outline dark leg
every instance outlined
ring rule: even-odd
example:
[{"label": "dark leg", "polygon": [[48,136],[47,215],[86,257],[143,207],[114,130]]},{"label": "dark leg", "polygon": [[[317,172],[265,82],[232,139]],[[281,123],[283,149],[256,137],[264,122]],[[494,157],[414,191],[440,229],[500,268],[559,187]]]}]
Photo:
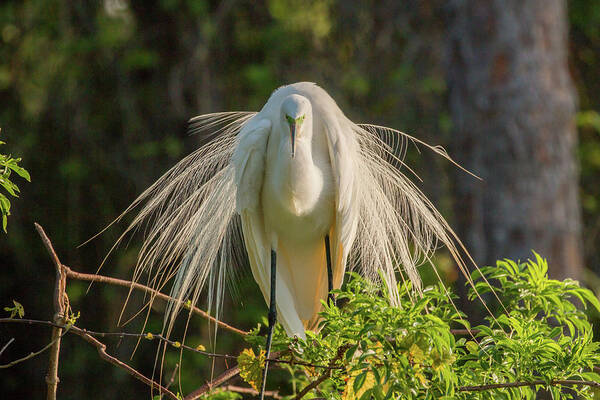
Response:
[{"label": "dark leg", "polygon": [[[268,317],[269,326],[266,344],[266,359],[270,358],[270,353],[273,331],[277,319],[276,300],[276,255],[275,251],[271,250],[271,275],[270,298],[270,305]],[[260,399],[263,400],[264,398],[269,361],[265,361],[265,368],[264,368],[262,385],[260,395]]]},{"label": "dark leg", "polygon": [[328,286],[328,301],[331,301],[335,306],[335,298],[331,292],[333,289],[333,279],[332,266],[330,246],[330,242],[329,235],[325,235],[325,245],[327,264]]}]

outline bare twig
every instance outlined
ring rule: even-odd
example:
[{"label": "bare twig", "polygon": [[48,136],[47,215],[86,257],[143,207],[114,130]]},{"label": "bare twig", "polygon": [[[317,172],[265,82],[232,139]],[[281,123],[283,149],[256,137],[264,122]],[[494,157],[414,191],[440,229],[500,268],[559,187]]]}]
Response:
[{"label": "bare twig", "polygon": [[[296,395],[293,400],[299,400],[324,381],[330,377],[331,373],[331,369],[329,369],[312,382]],[[336,356],[330,361],[329,366],[333,367],[337,361],[341,359],[346,351],[350,346],[350,344],[346,344],[338,348]]]},{"label": "bare twig", "polygon": [[475,386],[469,386],[461,387],[457,390],[467,392],[480,391],[484,391],[496,389],[530,386],[579,386],[585,386],[600,387],[600,383],[592,381],[568,380],[553,380],[549,383],[543,380],[536,380],[531,382],[513,382],[494,384]]},{"label": "bare twig", "polygon": [[[180,348],[209,357],[216,358],[233,359],[237,359],[237,356],[227,354],[213,353],[197,349],[177,341],[170,340],[159,334],[116,332],[102,332],[92,331],[74,326],[70,328],[75,330],[72,332],[78,334],[88,334],[94,337],[111,337],[124,338],[128,337],[133,338],[151,340],[157,339],[179,349]],[[273,357],[268,360],[273,363],[295,365],[334,370],[344,368],[339,366],[322,365],[293,360],[286,360]],[[0,323],[9,323],[32,324],[43,325],[62,328],[69,327],[68,325],[57,324],[50,321],[27,319],[0,318]]]},{"label": "bare twig", "polygon": [[52,347],[56,342],[56,341],[61,339],[68,331],[70,327],[66,327],[66,330],[56,339],[55,339],[36,352],[32,352],[28,355],[5,364],[0,365],[0,369],[9,368],[20,363],[33,358],[41,354]]},{"label": "bare twig", "polygon": [[313,389],[315,388],[324,381],[330,377],[330,371],[327,371],[327,372],[318,377],[317,379],[312,382],[301,391],[293,400],[298,400],[302,398],[307,394]]},{"label": "bare twig", "polygon": [[0,355],[2,355],[2,354],[10,345],[15,339],[13,338],[11,338],[2,348],[0,351]]},{"label": "bare twig", "polygon": [[221,385],[239,374],[240,371],[237,365],[229,369],[210,382],[208,382],[197,389],[193,391],[183,398],[185,400],[193,400],[197,399],[205,393]]},{"label": "bare twig", "polygon": [[[224,372],[212,381],[208,382],[184,397],[184,400],[194,400],[213,389],[217,388],[240,373],[240,368],[236,364],[236,366],[229,369]],[[283,354],[285,352],[275,352],[271,355],[276,358]]]},{"label": "bare twig", "polygon": [[[73,333],[80,334],[87,334],[94,337],[109,337],[113,336],[119,338],[131,337],[132,338],[143,338],[149,340],[157,339],[177,348],[183,348],[190,351],[204,355],[208,357],[234,359],[238,357],[226,354],[212,353],[196,349],[190,346],[184,345],[177,341],[170,340],[159,334],[141,333],[113,332],[100,332],[92,331],[74,326],[58,324],[49,321],[26,319],[0,318],[0,323],[11,323],[44,325],[53,327],[64,328],[69,327],[73,329]],[[287,362],[289,361],[277,360],[274,362]]]},{"label": "bare twig", "polygon": [[174,383],[177,372],[179,368],[179,363],[176,363],[175,367],[173,371],[166,387],[168,388]]},{"label": "bare twig", "polygon": [[55,311],[58,310],[63,311],[63,297],[64,290],[61,286],[64,280],[62,270],[62,264],[59,259],[54,249],[50,240],[46,234],[43,228],[38,224],[34,223],[35,228],[40,236],[43,243],[55,266],[56,272],[56,277],[54,297],[54,307]]},{"label": "bare twig", "polygon": [[95,346],[97,349],[99,356],[106,361],[122,369],[123,369],[135,378],[154,389],[157,389],[171,399],[176,400],[178,399],[176,395],[168,389],[162,386],[158,383],[148,378],[127,364],[110,355],[106,351],[106,345],[96,339],[92,336],[79,329],[73,331],[89,343]]},{"label": "bare twig", "polygon": [[[148,340],[152,340],[156,339],[164,342],[176,348],[180,348],[210,357],[218,358],[237,359],[237,357],[232,355],[206,352],[181,343],[177,341],[170,340],[159,334],[143,333],[111,332],[98,332],[76,327],[73,327],[73,333],[78,333],[87,334],[94,337],[112,337],[123,338],[127,337],[134,338],[142,338]],[[59,324],[48,321],[28,319],[0,318],[0,323],[12,323],[44,325],[60,328],[66,328],[68,325]],[[289,361],[283,360],[276,360],[274,362],[289,363]]]},{"label": "bare twig", "polygon": [[[81,337],[89,343],[95,346],[101,358],[116,366],[125,370],[131,375],[151,387],[159,390],[170,398],[177,399],[177,396],[156,382],[148,378],[127,364],[110,355],[106,351],[106,345],[93,337],[91,333],[85,330],[72,325],[61,325],[48,321],[43,321],[27,319],[18,319],[5,318],[0,319],[0,323],[12,323],[35,324],[51,326],[55,328],[65,328],[63,335],[70,332]],[[27,359],[32,358],[31,354]]]},{"label": "bare twig", "polygon": [[[134,282],[110,277],[96,274],[88,274],[77,272],[65,265],[62,265],[68,278],[85,281],[105,283],[124,287],[137,289],[155,295],[156,297],[166,301],[177,301],[177,300],[161,292],[144,285]],[[196,314],[201,316],[215,323],[221,327],[237,334],[244,336],[249,333],[241,330],[215,318],[203,310],[192,305],[191,311]]]},{"label": "bare twig", "polygon": [[[242,387],[231,385],[225,385],[227,386],[222,386],[223,390],[241,393],[255,395],[255,396],[259,394],[260,393],[256,390],[252,388]],[[280,396],[278,391],[265,391],[264,394],[266,396],[271,397],[275,399],[280,399],[283,397],[281,396]]]},{"label": "bare twig", "polygon": [[[63,267],[54,249],[50,240],[43,229],[39,224],[35,223],[35,227],[43,243],[55,266],[56,272],[55,287],[53,300],[54,304],[54,322],[58,324],[63,324],[65,315],[64,300],[64,296],[66,285],[66,278]],[[56,396],[57,386],[59,382],[58,373],[58,368],[61,339],[63,333],[62,328],[54,327],[52,333],[51,348],[48,367],[48,371],[45,379],[48,387],[47,394],[47,400],[56,400]]]}]

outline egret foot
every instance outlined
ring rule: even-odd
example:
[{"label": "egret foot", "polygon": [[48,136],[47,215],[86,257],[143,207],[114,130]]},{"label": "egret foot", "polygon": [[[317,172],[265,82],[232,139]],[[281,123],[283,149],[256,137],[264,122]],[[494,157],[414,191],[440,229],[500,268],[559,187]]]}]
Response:
[{"label": "egret foot", "polygon": [[268,370],[269,361],[272,338],[275,324],[277,320],[276,297],[276,252],[271,249],[271,275],[270,298],[270,305],[268,317],[269,326],[266,344],[266,351],[265,358],[266,358],[260,395],[260,399],[264,400],[264,395]]}]

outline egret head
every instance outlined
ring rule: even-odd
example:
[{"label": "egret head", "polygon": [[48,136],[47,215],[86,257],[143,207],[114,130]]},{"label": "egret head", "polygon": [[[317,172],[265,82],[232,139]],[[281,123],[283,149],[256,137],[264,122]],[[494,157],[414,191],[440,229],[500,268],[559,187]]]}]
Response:
[{"label": "egret head", "polygon": [[304,133],[311,129],[312,125],[312,109],[310,101],[306,97],[296,94],[292,94],[284,99],[281,108],[281,119],[284,129],[289,132],[290,136],[291,150],[291,155],[293,159],[295,155],[296,137],[300,137]]}]

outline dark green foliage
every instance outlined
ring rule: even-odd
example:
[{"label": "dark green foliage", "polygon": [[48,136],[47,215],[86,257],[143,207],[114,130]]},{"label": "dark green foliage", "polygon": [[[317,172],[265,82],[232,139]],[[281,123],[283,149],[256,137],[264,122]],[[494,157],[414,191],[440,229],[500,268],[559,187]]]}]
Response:
[{"label": "dark green foliage", "polygon": [[[391,306],[385,294],[353,273],[344,290],[335,292],[342,307],[326,306],[322,314],[322,330],[317,334],[307,332],[307,340],[288,339],[282,329],[277,330],[273,346],[278,351],[287,351],[281,358],[318,365],[334,365],[341,368],[332,371],[331,376],[319,389],[326,398],[477,399],[533,399],[540,389],[550,389],[554,399],[572,399],[576,393],[582,399],[592,399],[591,387],[583,385],[566,386],[556,385],[559,380],[600,381],[600,376],[593,371],[593,367],[600,364],[599,344],[593,341],[591,327],[584,312],[574,305],[600,307],[598,300],[591,292],[572,280],[558,281],[547,278],[547,262],[536,254],[534,260],[518,263],[509,260],[499,261],[495,267],[482,268],[483,275],[489,280],[502,303],[497,314],[486,318],[487,324],[470,328],[474,335],[452,333],[451,328],[469,328],[466,316],[455,309],[442,286],[428,287],[417,301],[412,301],[410,288],[403,284],[400,291],[400,307]],[[287,365],[297,392],[327,370],[314,367]],[[546,384],[479,391],[463,390],[468,387],[517,382],[526,383],[540,381]],[[491,290],[490,286],[480,278],[475,287],[482,294]],[[250,343],[264,345],[264,337],[256,335],[257,330],[248,339]]]},{"label": "dark green foliage", "polygon": [[[9,155],[0,154],[0,188],[3,188],[10,196],[17,197],[20,191],[18,187],[11,179],[11,175],[13,172],[30,182],[31,179],[28,171],[18,165],[22,158],[14,158]],[[10,212],[11,204],[6,195],[0,192],[0,214],[2,218],[2,228],[6,233],[8,218]],[[4,142],[0,141],[0,145],[4,145]]]}]

